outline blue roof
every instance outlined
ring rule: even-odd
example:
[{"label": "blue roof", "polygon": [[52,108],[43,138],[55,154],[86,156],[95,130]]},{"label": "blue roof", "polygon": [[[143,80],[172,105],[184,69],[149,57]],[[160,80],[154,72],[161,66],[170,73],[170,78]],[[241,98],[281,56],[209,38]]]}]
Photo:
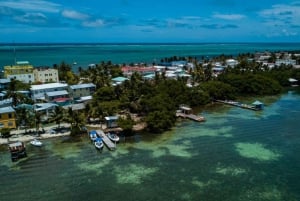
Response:
[{"label": "blue roof", "polygon": [[128,80],[128,78],[124,77],[116,77],[112,79],[112,81],[117,82],[125,82],[123,81]]},{"label": "blue roof", "polygon": [[86,83],[84,84],[71,85],[70,87],[71,89],[75,89],[88,88],[95,87],[95,84],[91,83]]},{"label": "blue roof", "polygon": [[6,107],[0,108],[0,114],[13,113],[16,111],[10,106]]},{"label": "blue roof", "polygon": [[263,103],[259,101],[256,100],[256,101],[251,104],[255,105],[263,105]]},{"label": "blue roof", "polygon": [[67,95],[68,95],[68,92],[66,90],[63,90],[59,91],[47,92],[46,95],[50,97],[52,96]]}]

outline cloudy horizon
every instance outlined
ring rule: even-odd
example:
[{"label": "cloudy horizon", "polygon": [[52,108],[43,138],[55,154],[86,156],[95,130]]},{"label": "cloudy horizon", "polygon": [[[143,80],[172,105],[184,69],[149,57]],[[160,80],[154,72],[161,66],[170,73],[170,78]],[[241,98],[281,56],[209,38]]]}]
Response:
[{"label": "cloudy horizon", "polygon": [[24,42],[98,42],[102,43],[119,42],[129,43],[148,42],[260,42],[300,42],[300,1],[289,1],[277,0],[270,2],[227,0],[205,0],[200,2],[195,0],[177,1],[151,1],[123,0],[102,1],[92,0],[84,2],[73,2],[53,0],[0,0],[0,18],[1,24],[0,43],[6,43],[15,42],[19,43]]}]

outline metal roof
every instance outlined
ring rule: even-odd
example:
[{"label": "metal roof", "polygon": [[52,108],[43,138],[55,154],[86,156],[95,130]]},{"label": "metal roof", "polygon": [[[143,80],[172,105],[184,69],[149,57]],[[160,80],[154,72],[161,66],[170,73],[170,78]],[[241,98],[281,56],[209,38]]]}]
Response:
[{"label": "metal roof", "polygon": [[76,89],[87,88],[94,87],[96,86],[92,83],[85,83],[83,84],[71,85],[70,88],[72,89]]},{"label": "metal roof", "polygon": [[109,121],[112,120],[118,120],[119,117],[117,116],[109,116],[105,117],[105,120]]},{"label": "metal roof", "polygon": [[31,85],[31,88],[29,89],[34,90],[40,90],[45,89],[60,88],[65,87],[65,89],[68,85],[69,84],[61,83],[50,83],[46,84],[36,85]]},{"label": "metal roof", "polygon": [[46,95],[49,97],[63,95],[68,95],[68,92],[66,90],[62,90],[60,91],[46,92]]},{"label": "metal roof", "polygon": [[14,113],[16,111],[10,106],[6,107],[0,108],[0,114],[10,113]]}]

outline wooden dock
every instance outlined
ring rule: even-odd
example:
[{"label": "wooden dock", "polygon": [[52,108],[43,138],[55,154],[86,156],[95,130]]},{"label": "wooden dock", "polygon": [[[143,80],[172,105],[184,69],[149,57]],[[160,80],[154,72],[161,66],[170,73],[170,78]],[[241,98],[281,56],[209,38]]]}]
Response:
[{"label": "wooden dock", "polygon": [[203,116],[201,116],[193,114],[192,113],[192,109],[189,107],[185,105],[180,105],[179,110],[176,111],[176,117],[187,118],[198,122],[202,122],[206,120],[205,119]]},{"label": "wooden dock", "polygon": [[186,114],[181,112],[177,112],[176,115],[178,117],[186,118],[199,122],[204,122],[205,120],[206,119],[202,116],[191,114]]},{"label": "wooden dock", "polygon": [[262,108],[256,107],[253,105],[246,104],[234,101],[220,100],[215,100],[215,102],[217,102],[233,106],[238,107],[245,109],[247,109],[257,111],[262,110]]},{"label": "wooden dock", "polygon": [[102,130],[98,130],[96,131],[99,137],[101,137],[105,145],[106,145],[109,150],[115,150],[116,148],[116,144],[113,143],[105,134]]}]

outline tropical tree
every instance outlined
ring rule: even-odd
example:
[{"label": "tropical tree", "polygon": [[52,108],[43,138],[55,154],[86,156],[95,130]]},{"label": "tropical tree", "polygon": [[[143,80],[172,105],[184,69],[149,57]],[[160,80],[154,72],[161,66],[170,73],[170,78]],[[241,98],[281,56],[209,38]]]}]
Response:
[{"label": "tropical tree", "polygon": [[70,122],[71,131],[71,135],[73,136],[81,133],[81,127],[83,126],[85,121],[85,117],[83,112],[75,111],[71,108],[73,107],[69,107],[67,111],[66,120],[69,124]]},{"label": "tropical tree", "polygon": [[59,129],[60,127],[60,125],[63,120],[64,120],[65,116],[64,113],[65,115],[64,109],[60,106],[56,106],[53,112],[53,113],[50,114],[50,120],[48,121],[53,122],[55,122],[57,125]]}]

